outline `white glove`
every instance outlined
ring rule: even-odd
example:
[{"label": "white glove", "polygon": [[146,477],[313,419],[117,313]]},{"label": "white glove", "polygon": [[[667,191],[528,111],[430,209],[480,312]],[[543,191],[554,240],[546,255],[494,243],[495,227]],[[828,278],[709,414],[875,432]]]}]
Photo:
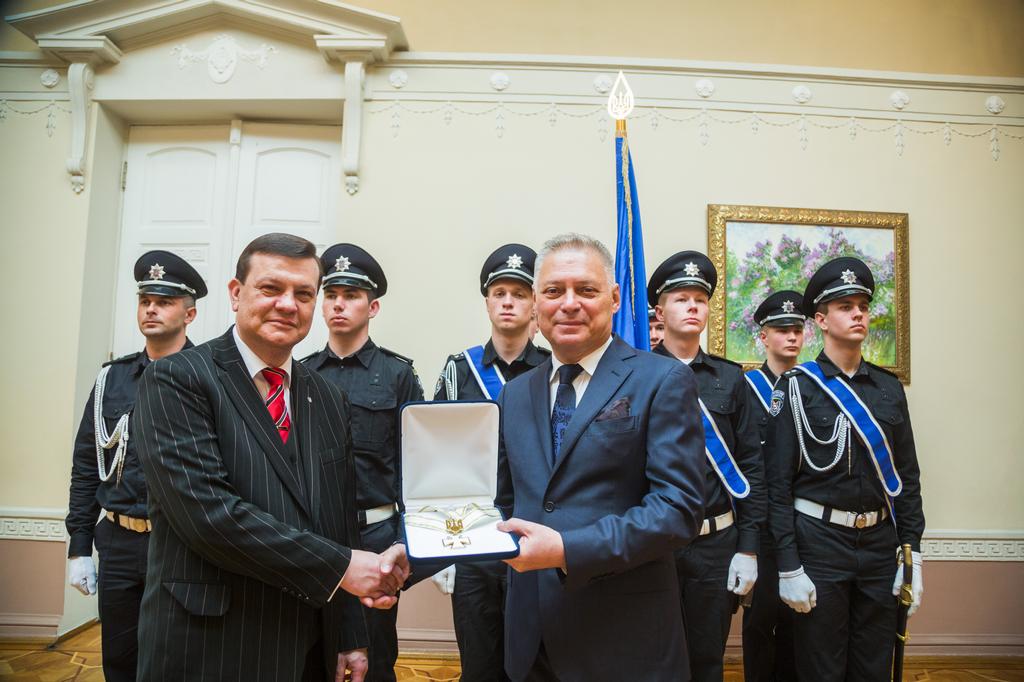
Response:
[{"label": "white glove", "polygon": [[816,605],[816,589],[812,581],[806,575],[802,566],[794,571],[779,572],[779,596],[785,603],[798,613],[809,613]]},{"label": "white glove", "polygon": [[[918,609],[921,603],[923,592],[923,558],[920,552],[914,551],[912,553],[913,570],[912,577],[912,602],[908,609],[908,618],[914,615]],[[893,596],[900,596],[900,591],[903,581],[902,548],[898,553],[898,567],[895,578],[893,588]]]},{"label": "white glove", "polygon": [[727,589],[738,595],[745,595],[753,588],[758,576],[756,555],[738,552],[733,556],[728,570]]},{"label": "white glove", "polygon": [[73,557],[69,559],[69,584],[78,590],[84,595],[88,596],[96,594],[96,586],[97,580],[95,568],[92,557]]},{"label": "white glove", "polygon": [[435,574],[431,579],[435,585],[442,594],[451,595],[454,591],[456,575],[456,569],[455,565],[451,565]]}]

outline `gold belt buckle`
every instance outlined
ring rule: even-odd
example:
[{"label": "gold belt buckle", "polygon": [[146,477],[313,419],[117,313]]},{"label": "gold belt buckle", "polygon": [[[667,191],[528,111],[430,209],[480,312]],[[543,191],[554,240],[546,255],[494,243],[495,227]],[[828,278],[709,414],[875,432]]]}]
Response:
[{"label": "gold belt buckle", "polygon": [[865,513],[857,513],[855,520],[855,526],[857,529],[861,529],[865,527],[867,523],[867,517]]}]

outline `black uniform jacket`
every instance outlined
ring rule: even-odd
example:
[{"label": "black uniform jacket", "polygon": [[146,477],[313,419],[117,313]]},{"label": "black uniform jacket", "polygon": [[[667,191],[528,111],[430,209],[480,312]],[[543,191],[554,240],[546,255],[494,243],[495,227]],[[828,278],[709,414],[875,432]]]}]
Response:
[{"label": "black uniform jacket", "polygon": [[[740,365],[724,358],[709,354],[700,349],[689,365],[697,381],[700,398],[706,405],[737,465],[749,483],[750,493],[744,498],[735,500],[738,552],[758,553],[760,544],[760,531],[765,522],[767,494],[757,421],[759,406],[751,404],[752,396]],[[705,516],[712,517],[730,510],[730,496],[711,463],[706,461],[705,504]],[[669,357],[675,357],[661,344],[652,352]]]},{"label": "black uniform jacket", "polygon": [[[769,412],[764,407],[759,396],[747,382],[750,390],[749,401],[752,412],[755,416],[754,420],[757,424],[760,441],[763,447],[767,437],[767,432],[769,421]],[[767,378],[769,383],[773,385],[777,383],[778,378],[769,368],[766,362],[759,368]]]},{"label": "black uniform jacket", "polygon": [[[101,509],[136,518],[148,518],[147,505],[147,493],[143,471],[137,455],[137,446],[131,437],[134,432],[134,424],[129,420],[129,436],[120,482],[115,474],[102,483],[99,476],[95,443],[94,403],[95,385],[89,396],[74,443],[68,514],[66,518],[66,526],[70,539],[68,557],[91,556],[94,530]],[[131,413],[135,405],[137,385],[144,369],[151,363],[144,350],[103,364],[110,367],[106,378],[101,413],[108,433],[112,432],[122,415]],[[117,447],[104,451],[105,468],[109,471]],[[184,349],[191,348],[193,343],[186,339]]]},{"label": "black uniform jacket", "polygon": [[423,400],[423,391],[410,359],[378,346],[369,338],[359,351],[342,359],[328,347],[302,360],[303,364],[343,390],[349,400],[352,410],[351,426],[357,477],[357,501],[360,509],[364,510],[402,501],[400,454],[398,448],[398,417],[401,406],[408,402]]},{"label": "black uniform jacket", "polygon": [[[469,361],[463,352],[448,357],[435,388],[434,400],[484,400],[489,399],[484,394],[469,367]],[[519,356],[511,363],[506,363],[496,352],[492,341],[488,340],[484,347],[483,362],[487,366],[496,365],[507,383],[508,382],[542,363],[551,356],[550,350],[538,347],[529,341]],[[444,378],[446,369],[450,363],[454,366],[457,374],[457,396],[449,396]]]},{"label": "black uniform jacket", "polygon": [[[830,438],[840,410],[834,401],[811,379],[798,370],[789,370],[777,383],[776,390],[781,392],[782,404],[778,414],[771,419],[765,444],[770,496],[770,525],[776,546],[780,571],[796,570],[801,565],[794,530],[794,497],[801,497],[832,508],[855,513],[878,511],[886,506],[886,496],[867,448],[853,430],[852,439],[836,466],[827,472],[815,472],[803,460],[797,439],[792,403],[789,396],[789,382],[797,382],[807,420],[818,439]],[[893,501],[899,542],[919,551],[925,525],[920,490],[920,474],[905,392],[896,375],[863,360],[852,378],[848,377],[822,352],[816,359],[826,377],[837,377],[849,384],[872,413],[888,439],[897,471],[903,483],[903,491]],[[822,445],[815,442],[805,433],[803,439],[812,462],[819,467],[827,466],[836,457],[836,444]]]}]

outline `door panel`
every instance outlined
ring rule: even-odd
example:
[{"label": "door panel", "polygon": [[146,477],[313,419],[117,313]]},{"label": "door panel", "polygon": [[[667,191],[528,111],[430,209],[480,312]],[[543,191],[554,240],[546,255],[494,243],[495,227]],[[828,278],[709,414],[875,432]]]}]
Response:
[{"label": "door panel", "polygon": [[[113,352],[115,356],[139,350],[145,343],[135,324],[136,286],[130,269],[141,254],[152,249],[170,250],[188,260],[205,279],[211,294],[197,303],[198,316],[189,329],[189,337],[198,344],[222,333],[234,320],[226,290],[240,252],[256,236],[272,232],[286,232],[305,237],[317,245],[318,254],[337,240],[336,209],[340,180],[340,127],[258,123],[242,125],[238,144],[229,144],[230,126],[138,126],[131,129],[127,156],[128,168],[114,326]],[[324,345],[327,336],[318,305],[309,337],[293,351],[297,359]]]}]

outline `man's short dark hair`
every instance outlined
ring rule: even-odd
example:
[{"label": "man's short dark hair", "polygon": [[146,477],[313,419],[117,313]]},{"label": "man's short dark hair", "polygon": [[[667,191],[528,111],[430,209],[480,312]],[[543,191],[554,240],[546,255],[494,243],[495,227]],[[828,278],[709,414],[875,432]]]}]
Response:
[{"label": "man's short dark hair", "polygon": [[313,259],[317,264],[319,274],[318,279],[323,276],[323,269],[314,244],[306,239],[286,233],[269,233],[256,238],[245,247],[237,261],[235,277],[238,281],[244,283],[249,272],[251,257],[255,254],[273,255],[297,259]]}]

